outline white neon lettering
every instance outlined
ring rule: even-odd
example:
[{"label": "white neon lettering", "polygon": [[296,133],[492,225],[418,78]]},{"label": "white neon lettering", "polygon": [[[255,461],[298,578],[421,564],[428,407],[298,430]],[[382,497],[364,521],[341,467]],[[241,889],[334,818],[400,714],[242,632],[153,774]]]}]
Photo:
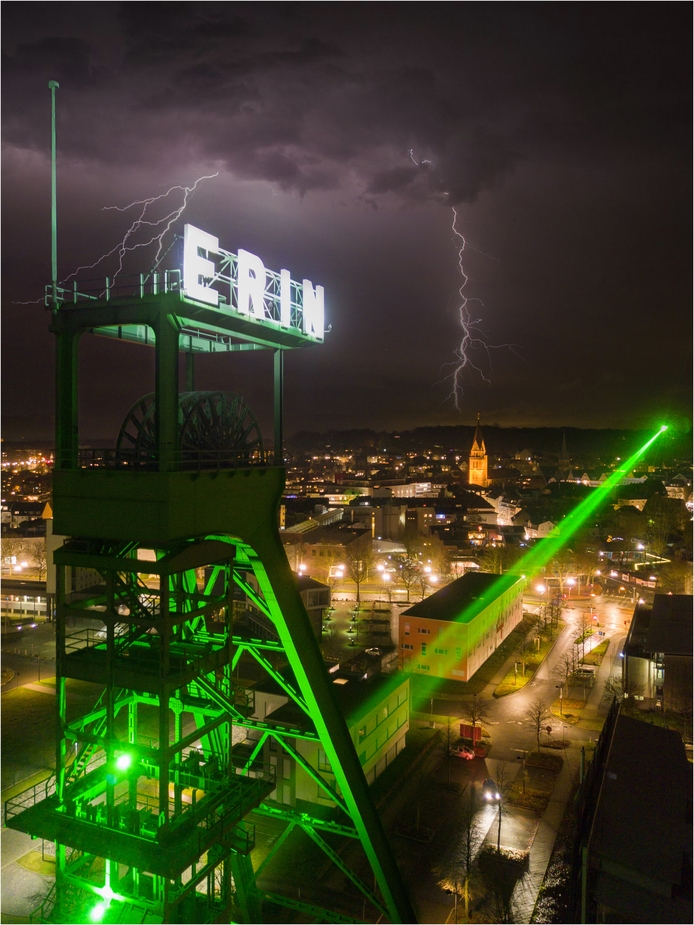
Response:
[{"label": "white neon lettering", "polygon": [[322,341],[324,337],[324,290],[322,286],[313,287],[312,282],[304,278],[303,283],[303,317],[304,333],[308,335],[313,336]]},{"label": "white neon lettering", "polygon": [[288,328],[291,324],[291,280],[290,271],[283,269],[280,272],[280,326]]},{"label": "white neon lettering", "polygon": [[265,279],[265,268],[261,259],[252,253],[239,249],[238,254],[238,312],[244,314],[249,314],[257,318],[266,318],[264,303]]},{"label": "white neon lettering", "polygon": [[204,284],[201,280],[211,280],[215,274],[215,266],[212,261],[199,255],[199,249],[210,255],[219,253],[218,238],[187,223],[184,227],[183,290],[186,296],[193,300],[203,302],[218,307],[219,295],[216,290]]}]

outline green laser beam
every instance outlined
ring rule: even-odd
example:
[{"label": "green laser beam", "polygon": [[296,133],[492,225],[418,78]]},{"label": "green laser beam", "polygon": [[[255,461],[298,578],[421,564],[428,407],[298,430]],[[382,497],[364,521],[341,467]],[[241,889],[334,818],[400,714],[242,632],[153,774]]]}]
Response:
[{"label": "green laser beam", "polygon": [[[459,623],[468,623],[524,577],[528,579],[545,565],[565,546],[578,530],[606,499],[611,492],[645,454],[654,441],[669,428],[663,424],[656,433],[613,472],[602,485],[598,486],[565,517],[546,538],[542,539],[519,560],[509,572],[501,576],[465,610],[455,616],[454,621],[436,640],[437,647],[453,648]],[[417,672],[411,668],[405,668],[393,676],[388,692],[402,681],[402,673],[411,675]],[[459,659],[450,656],[448,663],[444,660],[438,661],[446,671]],[[433,691],[447,678],[431,678]],[[412,704],[415,712],[429,695]],[[374,699],[380,700],[387,694],[382,687]]]}]

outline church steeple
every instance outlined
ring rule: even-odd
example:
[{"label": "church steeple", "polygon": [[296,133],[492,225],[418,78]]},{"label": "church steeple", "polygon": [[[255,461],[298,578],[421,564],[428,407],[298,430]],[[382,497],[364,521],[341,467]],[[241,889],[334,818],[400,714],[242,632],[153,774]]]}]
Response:
[{"label": "church steeple", "polygon": [[472,450],[477,450],[486,453],[484,441],[481,430],[480,419],[480,415],[478,412],[477,420],[477,424],[475,433],[473,441]]},{"label": "church steeple", "polygon": [[487,487],[489,483],[488,478],[488,458],[484,440],[481,429],[479,412],[478,414],[477,424],[468,462],[468,482],[483,487]]}]

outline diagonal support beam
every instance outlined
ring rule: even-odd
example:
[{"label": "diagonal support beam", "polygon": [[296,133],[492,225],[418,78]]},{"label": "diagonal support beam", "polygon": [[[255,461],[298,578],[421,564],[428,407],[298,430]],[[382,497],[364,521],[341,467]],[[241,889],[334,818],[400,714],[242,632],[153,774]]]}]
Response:
[{"label": "diagonal support beam", "polygon": [[299,824],[306,833],[316,844],[362,893],[374,906],[382,915],[388,915],[388,911],[385,907],[375,895],[351,869],[346,865],[342,859],[315,830],[312,825],[301,822]]}]

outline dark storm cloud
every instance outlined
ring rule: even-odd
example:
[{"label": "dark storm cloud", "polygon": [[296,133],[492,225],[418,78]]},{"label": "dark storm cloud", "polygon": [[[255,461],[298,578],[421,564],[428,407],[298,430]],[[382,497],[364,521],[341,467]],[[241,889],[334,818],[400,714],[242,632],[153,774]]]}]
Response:
[{"label": "dark storm cloud", "polygon": [[[663,25],[647,11],[631,13],[631,25],[609,4],[542,4],[529,15],[528,4],[457,4],[405,7],[388,4],[210,4],[206,3],[45,4],[47,33],[31,41],[21,40],[36,4],[10,11],[5,29],[5,141],[38,148],[45,143],[37,109],[43,102],[33,90],[49,75],[72,89],[61,100],[61,117],[72,129],[60,139],[63,152],[76,158],[150,164],[162,146],[220,163],[241,178],[268,180],[283,189],[356,188],[369,196],[419,201],[424,193],[469,203],[545,145],[599,159],[605,146],[643,140],[656,121],[661,145],[683,128],[682,99],[688,91],[681,64],[666,55],[675,25]],[[78,26],[69,10],[74,36],[50,33],[65,7],[92,6]],[[417,180],[406,155],[409,149],[432,162],[433,173]],[[96,28],[97,6],[110,28]]]},{"label": "dark storm cloud", "polygon": [[[480,406],[504,424],[521,415],[536,422],[622,425],[670,404],[690,413],[690,287],[691,9],[688,4],[545,3],[5,3],[3,5],[3,141],[5,148],[5,220],[12,233],[3,253],[7,299],[34,299],[47,275],[49,79],[58,79],[60,262],[61,275],[111,249],[125,229],[103,205],[133,201],[218,170],[220,176],[195,192],[196,219],[227,247],[245,246],[325,284],[332,334],[322,349],[296,358],[298,406],[311,416],[310,426],[332,426],[334,420],[379,427],[455,419],[446,378],[458,339],[458,241],[451,232],[451,205],[458,206],[460,229],[495,260],[466,251],[469,293],[491,342],[521,345],[516,352],[494,351],[489,384],[471,390],[469,418]],[[15,315],[5,307],[5,377],[18,396],[11,414],[38,419],[52,388],[40,371],[50,368],[50,340],[43,317]],[[143,392],[133,357],[126,387]],[[36,376],[26,376],[25,361],[40,346]],[[98,373],[101,354],[93,353],[86,367]]]}]

